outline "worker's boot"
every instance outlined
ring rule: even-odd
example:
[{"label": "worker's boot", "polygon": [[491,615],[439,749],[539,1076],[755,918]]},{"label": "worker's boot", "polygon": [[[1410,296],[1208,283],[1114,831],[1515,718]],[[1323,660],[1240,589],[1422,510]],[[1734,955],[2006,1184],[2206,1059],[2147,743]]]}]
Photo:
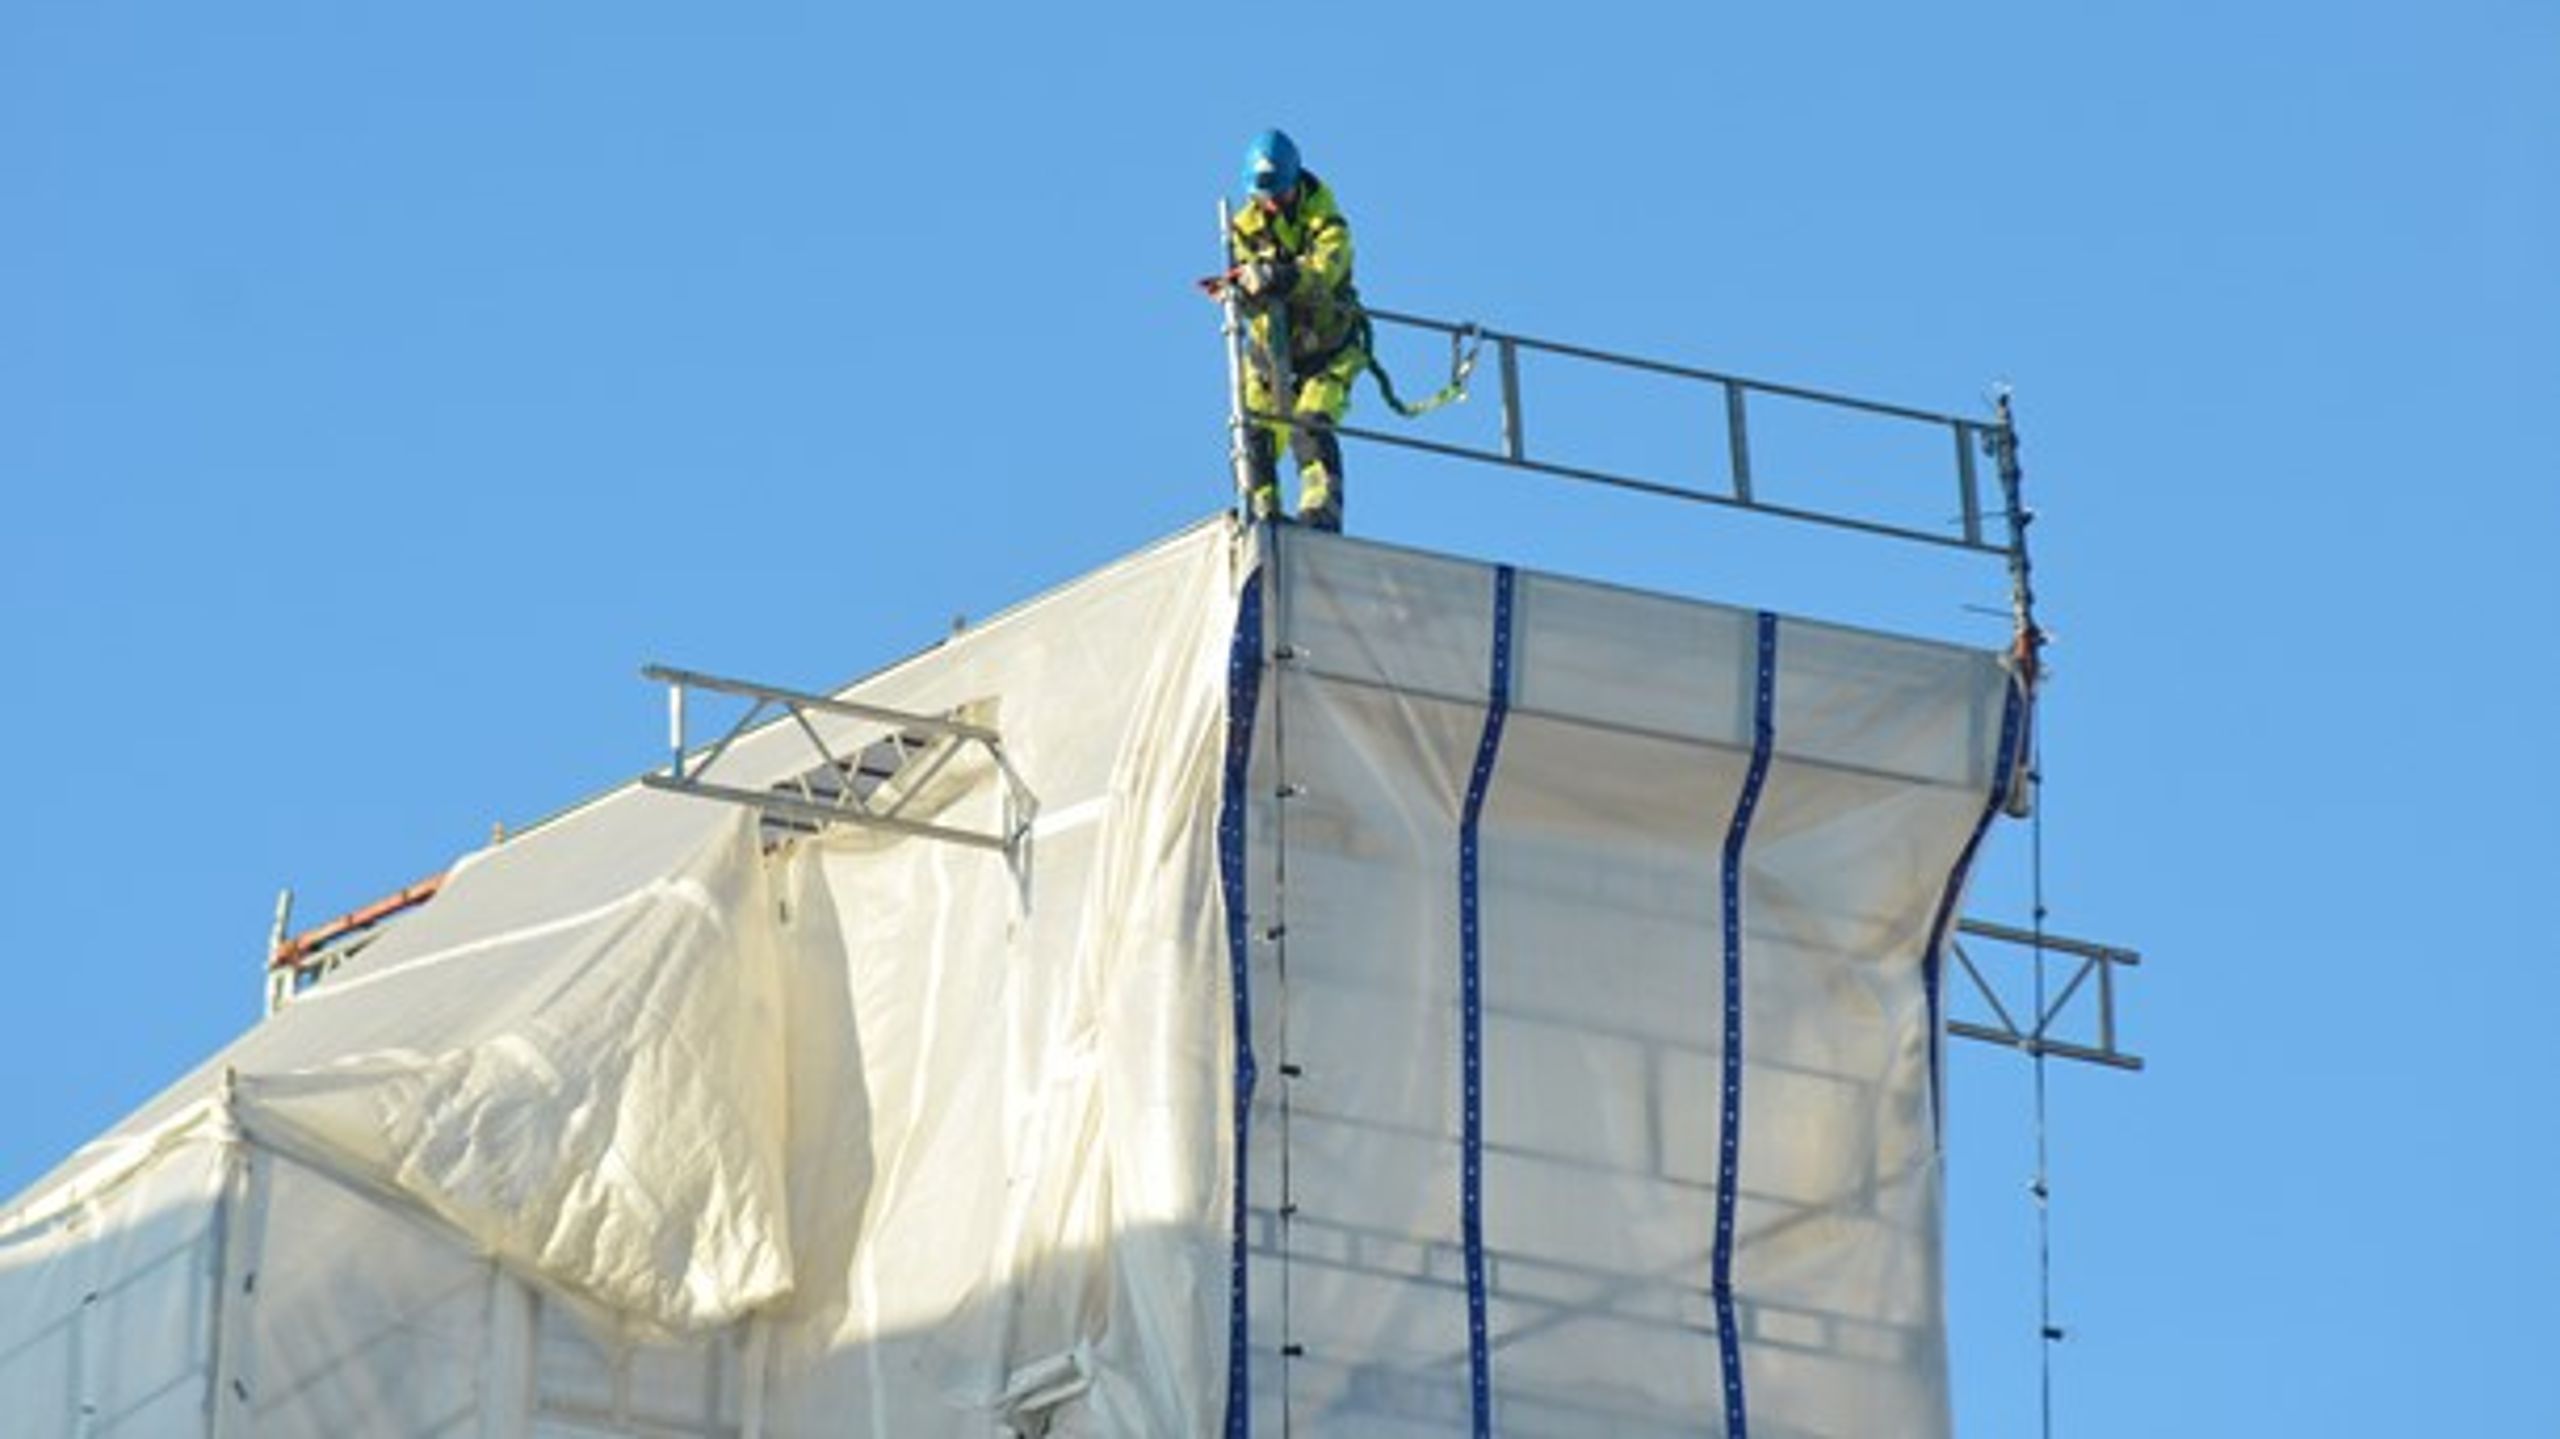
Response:
[{"label": "worker's boot", "polygon": [[1299,429],[1293,438],[1293,453],[1300,462],[1299,520],[1310,527],[1339,533],[1343,522],[1343,474],[1339,439],[1329,426],[1310,424]]},{"label": "worker's boot", "polygon": [[1338,470],[1328,470],[1321,466],[1311,466],[1301,472],[1299,521],[1311,528],[1338,533],[1343,525],[1342,481]]}]

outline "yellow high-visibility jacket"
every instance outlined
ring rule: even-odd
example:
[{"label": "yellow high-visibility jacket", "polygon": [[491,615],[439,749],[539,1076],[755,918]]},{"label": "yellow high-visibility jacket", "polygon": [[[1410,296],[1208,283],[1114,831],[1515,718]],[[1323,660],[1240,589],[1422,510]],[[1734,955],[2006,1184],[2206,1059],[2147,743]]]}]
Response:
[{"label": "yellow high-visibility jacket", "polygon": [[[1311,171],[1301,170],[1295,203],[1269,213],[1248,201],[1232,218],[1229,239],[1231,258],[1237,264],[1283,259],[1294,262],[1298,275],[1286,306],[1292,371],[1303,377],[1339,356],[1356,335],[1361,312],[1353,278],[1353,247],[1350,229],[1329,188]],[[1255,346],[1268,353],[1270,315],[1256,313],[1250,321]]]}]

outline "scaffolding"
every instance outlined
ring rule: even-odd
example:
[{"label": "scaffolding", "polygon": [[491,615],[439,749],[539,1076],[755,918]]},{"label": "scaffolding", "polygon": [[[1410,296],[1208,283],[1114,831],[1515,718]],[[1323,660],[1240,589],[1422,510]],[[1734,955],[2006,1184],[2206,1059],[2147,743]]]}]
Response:
[{"label": "scaffolding", "polygon": [[[1247,1104],[1280,1106],[1281,1174],[1257,1178],[1250,1206],[1242,1179],[1235,1190],[1237,1340],[1226,1351],[1236,1365],[1271,1363],[1310,1391],[1357,1391],[1367,1413],[1405,1415],[1426,1425],[1453,1422],[1451,1388],[1414,1367],[1341,1368],[1339,1358],[1287,1338],[1291,1285],[1302,1304],[1331,1285],[1385,1284],[1440,1304],[1467,1303],[1476,1331],[1467,1360],[1476,1376],[1474,1424],[1481,1433],[1489,1404],[1486,1295],[1509,1311],[1498,1327],[1506,1343],[1526,1343],[1570,1326],[1613,1326],[1633,1345],[1721,1343],[1729,1383],[1743,1350],[1813,1363],[1876,1363],[1924,1370],[1941,1335],[1927,1320],[1883,1322],[1855,1309],[1754,1292],[1739,1314],[1729,1268],[1733,1244],[1765,1245],[1839,1221],[1838,1195],[1806,1196],[1767,1179],[1737,1184],[1731,1155],[1702,1171],[1666,1137],[1706,1064],[1724,1063],[1727,1096],[1736,1089],[1739,1046],[1730,1027],[1720,1049],[1710,1034],[1666,1036],[1637,1025],[1596,1029],[1570,997],[1500,994],[1481,1002],[1473,985],[1476,917],[1471,897],[1462,923],[1468,938],[1466,1180],[1470,1216],[1480,1201],[1478,1163],[1517,1182],[1530,1167],[1571,1167],[1717,1209],[1716,1281],[1703,1289],[1673,1281],[1668,1269],[1648,1274],[1488,1240],[1473,1216],[1460,1240],[1416,1239],[1413,1225],[1377,1222],[1337,1208],[1302,1204],[1288,1176],[1290,1126],[1317,1145],[1348,1151],[1451,1139],[1434,1131],[1400,1130],[1401,1118],[1351,1107],[1326,1108],[1327,1062],[1304,1031],[1269,1050],[1278,1062],[1261,1079],[1273,1089],[1255,1100],[1254,1035],[1240,1013],[1236,1163],[1246,1169],[1269,1162],[1247,1154],[1244,1116]],[[1544,476],[1962,554],[2006,567],[2012,634],[2005,664],[2024,705],[1989,705],[2009,769],[1986,783],[1978,772],[1961,782],[1879,772],[1870,777],[1948,791],[1988,789],[1993,808],[2032,817],[2041,776],[2032,761],[2033,700],[2044,675],[2027,536],[2033,517],[2023,501],[2016,423],[2005,393],[1984,418],[1940,413],[1393,311],[1371,311],[1373,322],[1447,340],[1454,374],[1463,377],[1487,348],[1500,408],[1500,442],[1476,447],[1360,426],[1339,426],[1344,438]],[[1028,886],[1029,849],[1035,829],[1071,829],[1101,801],[1069,793],[1051,817],[1016,767],[1017,750],[992,715],[953,700],[950,686],[825,694],[653,664],[642,675],[667,687],[669,730],[666,766],[637,780],[635,790],[746,808],[768,864],[803,838],[856,830],[886,841],[919,840],[963,854],[1000,856],[1018,884]],[[1225,897],[1242,994],[1247,972],[1282,976],[1272,991],[1289,1004],[1291,982],[1309,1005],[1371,1004],[1355,966],[1328,970],[1321,948],[1296,948],[1298,972],[1289,978],[1292,948],[1310,944],[1305,933],[1293,936],[1284,887],[1323,892],[1310,867],[1343,860],[1321,835],[1323,786],[1310,796],[1295,767],[1320,761],[1279,734],[1282,725],[1325,719],[1329,704],[1346,713],[1364,703],[1425,706],[1458,716],[1481,711],[1485,727],[1459,833],[1467,865],[1460,887],[1473,896],[1476,834],[1492,759],[1507,720],[1519,737],[1570,732],[1574,743],[1630,749],[1669,742],[1715,753],[1714,764],[1741,764],[1750,771],[1724,853],[1726,890],[1738,892],[1737,856],[1772,748],[1766,720],[1778,617],[1758,616],[1762,724],[1759,736],[1672,734],[1590,713],[1544,708],[1536,692],[1515,690],[1512,644],[1529,629],[1512,608],[1515,587],[1561,596],[1570,584],[1492,568],[1491,615],[1463,621],[1483,625],[1493,664],[1489,693],[1467,674],[1438,687],[1407,672],[1386,680],[1342,665],[1354,646],[1304,643],[1306,615],[1272,617],[1273,652],[1245,651],[1246,633],[1262,634],[1260,577],[1244,593],[1236,622],[1235,684],[1268,685],[1272,731],[1258,740],[1250,731],[1255,691],[1237,688],[1227,696],[1228,724],[1244,715],[1242,750],[1229,735],[1229,809],[1220,813],[1221,844],[1259,813],[1271,831],[1267,878],[1237,879]],[[2141,962],[2130,948],[2048,932],[2039,871],[2031,920],[2023,925],[1954,916],[1952,885],[1929,933],[1945,939],[1946,967],[1928,972],[1929,1033],[2019,1052],[2037,1065],[2039,1156],[2034,1189],[2041,1224],[2050,1190],[2042,1157],[2043,1064],[2054,1058],[2127,1072],[2143,1065],[2119,1033],[2118,986]],[[1477,1055],[1487,1024],[1517,1043],[1525,1036],[1560,1043],[1569,1035],[1622,1049],[1638,1078],[1622,1097],[1647,1118],[1649,1149],[1631,1158],[1600,1162],[1574,1148],[1489,1139],[1475,1095]],[[1523,357],[1674,380],[1704,390],[1701,466],[1716,472],[1711,481],[1630,473],[1531,443]],[[1775,400],[1863,416],[1934,433],[1944,462],[1910,488],[1935,495],[1950,511],[1943,529],[1913,525],[1854,503],[1777,501],[1767,458],[1754,444],[1759,409]],[[268,949],[269,984],[275,1005],[398,926],[445,883],[443,875],[291,939],[282,905]],[[1342,556],[1328,560],[1312,546],[1284,564],[1296,545],[1279,526],[1239,524],[1237,545],[1258,558],[1251,572],[1269,574],[1275,610],[1286,593],[1321,594],[1331,566],[1376,566],[1419,576],[1440,564],[1424,557],[1355,556],[1361,545],[1328,541]],[[1244,1273],[1249,1267],[1273,1276],[1280,1291],[1282,1343],[1269,1353],[1243,1342]],[[1607,1420],[1612,1411],[1599,1401],[1566,1402],[1532,1388],[1524,1397],[1505,1400],[1509,1421],[1524,1426],[1586,1424]],[[1243,401],[1242,316],[1231,299],[1225,317],[1233,390],[1229,421],[1239,464],[1247,425],[1293,423],[1285,416],[1252,412]],[[744,705],[744,712],[705,744],[695,742],[695,706],[707,695]],[[1860,1077],[1812,1063],[1786,1069],[1780,1082],[1850,1090]],[[975,789],[980,803],[945,812],[935,799],[963,771],[993,781]],[[1727,1025],[1738,1015],[1735,912],[1727,908]],[[713,1413],[702,1432],[722,1432],[720,1360],[699,1384]],[[1243,799],[1237,787],[1266,763],[1278,789]],[[1749,627],[1733,632],[1731,654],[1748,674],[1752,644]],[[1992,814],[1985,811],[1954,870],[1965,874]],[[2048,1345],[2062,1336],[2052,1321],[2048,1276],[2040,1325]],[[1561,904],[1606,904],[1605,895],[1542,898]],[[1229,1432],[1254,1425],[1250,1411],[1230,1413]],[[1278,695],[1294,693],[1292,716],[1284,721]],[[1254,1388],[1240,1367],[1231,1396]],[[2067,966],[2058,988],[2047,984],[2054,963]],[[1640,1406],[1618,1416],[1633,1425],[1645,1418]],[[1337,793],[1350,791],[1346,775],[1331,776]],[[1740,1413],[1739,1396],[1727,1396],[1728,1417]],[[627,1419],[618,1398],[612,1410],[616,1424]],[[1977,651],[1973,661],[1988,672],[1992,662]],[[1639,674],[1642,666],[1621,664],[1618,673]],[[1338,1054],[1334,1074],[1351,1068]],[[1881,1204],[1873,1192],[1854,1202]],[[721,1342],[745,1344],[734,1332]]]},{"label": "scaffolding", "polygon": [[[2140,1071],[2144,1061],[2119,1042],[2117,985],[2141,960],[2129,947],[2049,933],[2043,869],[2042,772],[2035,720],[2047,636],[2037,616],[2027,506],[2012,397],[2005,386],[1995,392],[1987,418],[1940,412],[1499,330],[1479,324],[1370,307],[1371,323],[1442,338],[1449,345],[1451,386],[1462,394],[1484,347],[1491,346],[1499,417],[1499,444],[1471,445],[1351,423],[1329,427],[1347,440],[1993,559],[2007,568],[2011,630],[2010,663],[2028,700],[2026,764],[2007,797],[2006,812],[2034,824],[2026,875],[2032,913],[2025,925],[1965,917],[1946,945],[1966,983],[1953,999],[1969,1006],[1963,1017],[1950,1004],[1939,1020],[1946,1034],[2024,1054],[2034,1065],[2034,1172],[2027,1187],[2036,1214],[2042,1430],[2053,1433],[2052,1347],[2066,1336],[2053,1317],[2046,1061],[2058,1059],[2121,1071]],[[1952,518],[1941,528],[1917,528],[1844,503],[1780,504],[1766,497],[1752,440],[1754,403],[1779,399],[1943,434],[1944,469],[1917,482],[1952,499]],[[1521,361],[1524,353],[1609,374],[1657,377],[1707,392],[1687,413],[1717,416],[1720,425],[1701,425],[1686,479],[1632,474],[1531,447]],[[1223,332],[1230,380],[1230,456],[1244,516],[1249,426],[1307,427],[1296,415],[1251,409],[1242,378],[1255,362],[1280,372],[1266,375],[1270,394],[1293,397],[1283,339],[1258,358],[1248,352],[1249,318],[1231,286],[1223,292]],[[1982,460],[1988,460],[1998,490],[1986,496]],[[2056,960],[2069,966],[2057,991],[2049,968]],[[1228,206],[1220,201],[1220,239],[1228,233]]]},{"label": "scaffolding", "polygon": [[[1477,446],[1348,423],[1331,427],[1337,435],[1365,443],[1996,560],[2007,568],[2012,632],[2010,656],[2032,699],[2043,681],[2046,635],[2037,616],[2029,533],[2035,516],[2024,500],[2017,425],[2009,392],[1995,393],[1990,416],[1960,415],[1510,332],[1478,324],[1370,307],[1371,322],[1448,341],[1453,382],[1472,375],[1480,349],[1491,347],[1500,432],[1498,447]],[[2117,1042],[2116,987],[2120,973],[2139,965],[2140,955],[2126,946],[2045,934],[2038,921],[2023,925],[1968,918],[1953,952],[1985,1017],[1949,1020],[1949,1034],[2023,1052],[2137,1071],[2143,1062]],[[1702,468],[1722,467],[1714,485],[1623,473],[1531,448],[1521,358],[1526,353],[1608,373],[1665,378],[1709,393],[1691,413],[1716,417],[1702,428],[1697,453]],[[1834,415],[1866,417],[1942,435],[1943,469],[1930,475],[1889,477],[1906,493],[1938,493],[1949,503],[1951,518],[1943,529],[1920,528],[1847,503],[1780,504],[1764,494],[1750,424],[1755,401],[1794,401]],[[1249,408],[1242,379],[1250,365],[1245,307],[1231,291],[1225,295],[1222,330],[1231,382],[1228,427],[1240,488],[1246,431],[1253,424],[1304,427],[1295,416]],[[2011,998],[2019,962],[2041,968],[2048,956],[2078,961],[2057,996],[2038,1005]],[[2031,766],[2007,807],[2012,817],[2028,817],[2042,776]],[[2063,1037],[2086,1011],[2087,1039]]]},{"label": "scaffolding", "polygon": [[[2037,618],[2017,430],[2009,394],[1996,394],[1990,416],[1966,416],[1392,310],[1370,308],[1372,322],[1448,341],[1453,377],[1470,375],[1479,350],[1490,347],[1501,438],[1498,447],[1474,446],[1368,426],[1340,424],[1335,433],[1365,443],[1998,560],[2009,573],[2013,655],[2032,692],[2041,684],[2044,632]],[[650,787],[753,806],[780,830],[848,825],[1008,851],[1022,843],[1039,806],[1005,759],[1000,734],[955,716],[907,714],[753,681],[651,664],[642,677],[667,685],[671,755],[665,771],[642,779]],[[2139,1071],[2143,1061],[2118,1040],[2117,987],[2142,958],[2124,945],[2043,933],[2036,927],[1967,916],[1951,949],[1968,1018],[1949,1010],[1948,1034],[2040,1057]],[[1775,504],[1758,485],[1751,419],[1755,403],[1775,399],[1943,434],[1944,468],[1906,488],[1944,496],[1952,517],[1941,531],[1897,523],[1850,505]],[[1718,484],[1705,485],[1604,469],[1530,446],[1524,353],[1613,373],[1663,377],[1711,392],[1699,412],[1716,417],[1698,446],[1702,461],[1722,465]],[[269,1008],[277,1007],[435,892],[440,874],[300,934],[286,935],[284,901],[268,948]],[[1003,768],[1013,809],[1000,827],[962,831],[909,818],[905,806],[961,750],[975,747]],[[786,784],[748,790],[725,784],[709,773],[738,738],[770,719],[804,735],[815,763]],[[1291,416],[1248,409],[1244,400],[1245,315],[1232,295],[1225,300],[1223,333],[1229,358],[1231,456],[1240,466],[1248,424],[1297,425]],[[688,748],[689,697],[707,693],[751,702],[706,749]],[[810,721],[828,714],[869,721],[876,731],[867,744],[842,753]],[[2049,958],[2072,964],[2057,993],[2038,1004],[2017,992]],[[2031,771],[2012,796],[2011,815],[2026,817],[2041,776]]]}]

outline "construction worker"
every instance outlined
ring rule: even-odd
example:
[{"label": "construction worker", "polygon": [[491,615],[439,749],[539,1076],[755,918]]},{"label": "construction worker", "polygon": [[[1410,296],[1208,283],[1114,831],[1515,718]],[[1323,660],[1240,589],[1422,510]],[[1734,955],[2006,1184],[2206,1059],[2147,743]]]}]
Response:
[{"label": "construction worker", "polygon": [[[1286,414],[1292,422],[1249,423],[1245,437],[1250,483],[1248,503],[1255,519],[1271,517],[1279,511],[1274,462],[1284,438],[1301,476],[1297,517],[1312,527],[1334,531],[1342,528],[1344,488],[1341,448],[1334,428],[1348,407],[1352,385],[1370,360],[1364,347],[1367,331],[1353,281],[1353,247],[1349,227],[1328,187],[1300,162],[1297,146],[1276,128],[1253,138],[1243,166],[1244,202],[1229,224],[1230,282],[1249,316],[1244,404],[1253,414]],[[1284,375],[1288,397],[1285,404],[1274,400]]]}]

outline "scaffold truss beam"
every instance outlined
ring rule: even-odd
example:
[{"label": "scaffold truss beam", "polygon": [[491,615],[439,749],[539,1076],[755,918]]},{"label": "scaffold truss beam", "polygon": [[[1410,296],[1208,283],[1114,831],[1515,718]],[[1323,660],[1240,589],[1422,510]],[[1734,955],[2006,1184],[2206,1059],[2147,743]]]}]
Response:
[{"label": "scaffold truss beam", "polygon": [[[1036,798],[1008,760],[998,731],[945,714],[916,713],[654,664],[643,668],[643,677],[669,686],[670,759],[666,771],[641,777],[648,788],[750,806],[792,828],[850,826],[1004,852],[1015,858],[1037,810]],[[973,749],[983,754],[1004,782],[1004,811],[998,828],[983,830],[911,817],[907,810],[959,756]],[[711,772],[737,740],[766,723],[789,725],[807,741],[815,765],[778,784],[760,789],[712,777]],[[747,699],[750,706],[716,741],[698,752],[690,752],[687,731],[689,696],[697,692]],[[852,738],[830,739],[818,721],[821,716],[861,721]]]},{"label": "scaffold truss beam", "polygon": [[[2004,1046],[2024,1053],[2085,1062],[2130,1071],[2143,1069],[2143,1060],[2120,1046],[2116,1029],[2116,971],[2140,965],[2140,954],[2120,947],[1965,918],[1951,948],[1973,996],[1987,1011],[1988,1023],[1949,1017],[1945,1027],[1950,1035]],[[2040,1009],[2033,1001],[2013,1002],[1977,959],[1977,950],[1985,958],[1998,953],[2014,962],[1998,966],[2004,976],[2015,971],[2019,958],[2036,965],[2053,956],[2070,964],[2069,972]]]}]

